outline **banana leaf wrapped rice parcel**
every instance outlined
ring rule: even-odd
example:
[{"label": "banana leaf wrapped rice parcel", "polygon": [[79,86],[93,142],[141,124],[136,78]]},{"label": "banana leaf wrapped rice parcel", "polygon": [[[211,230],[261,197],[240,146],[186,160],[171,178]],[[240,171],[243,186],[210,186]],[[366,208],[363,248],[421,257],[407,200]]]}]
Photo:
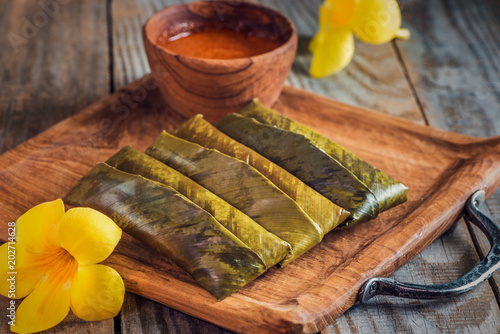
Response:
[{"label": "banana leaf wrapped rice parcel", "polygon": [[379,211],[379,203],[370,189],[341,164],[316,146],[304,136],[272,126],[261,123],[254,119],[237,114],[230,114],[225,116],[215,124],[218,129],[236,140],[256,151],[293,174],[337,205],[349,211],[351,215],[346,222],[359,222],[377,218]]},{"label": "banana leaf wrapped rice parcel", "polygon": [[267,179],[266,177],[244,162],[219,152],[179,138],[169,134],[164,131],[147,150],[147,154],[177,170],[209,190],[253,219],[267,230],[290,244],[292,248],[292,255],[280,262],[283,266],[310,249],[321,241],[324,233],[320,226],[316,223],[288,196]]},{"label": "banana leaf wrapped rice parcel", "polygon": [[265,229],[249,217],[194,181],[172,168],[145,154],[127,145],[116,154],[106,161],[106,163],[120,170],[133,174],[137,174],[173,188],[209,213],[219,222],[250,248],[259,255],[268,268],[275,265],[289,255],[291,249],[290,245]]},{"label": "banana leaf wrapped rice parcel", "polygon": [[324,235],[340,224],[349,216],[349,212],[341,208],[284,169],[267,159],[261,155],[221,132],[207,121],[203,119],[202,115],[197,115],[186,122],[172,133],[176,136],[196,143],[207,148],[215,149],[225,154],[246,162],[265,176],[299,205],[322,229]]},{"label": "banana leaf wrapped rice parcel", "polygon": [[144,154],[127,145],[104,163],[97,164],[63,199],[70,205],[91,207],[108,215],[126,232],[171,260],[219,300],[228,296],[276,264],[285,265],[318,244],[327,233],[343,222],[350,224],[375,218],[379,213],[407,200],[407,188],[384,173],[335,143],[301,124],[271,110],[254,100],[237,113],[225,116],[214,126],[204,120],[201,115],[193,117],[171,135],[163,131]]},{"label": "banana leaf wrapped rice parcel", "polygon": [[238,113],[244,116],[254,118],[261,123],[274,126],[278,128],[302,135],[310,140],[318,147],[340,163],[351,172],[373,192],[379,204],[379,211],[382,212],[407,201],[408,197],[408,188],[385,173],[331,140],[300,123],[281,114],[276,112],[260,103],[256,99],[241,109]]},{"label": "banana leaf wrapped rice parcel", "polygon": [[64,201],[70,205],[91,207],[109,216],[127,233],[166,256],[191,276],[202,286],[219,300],[223,299],[265,271],[267,267],[258,255],[204,210],[172,188],[116,169],[104,163],[100,163],[78,182],[74,188],[65,196]]}]

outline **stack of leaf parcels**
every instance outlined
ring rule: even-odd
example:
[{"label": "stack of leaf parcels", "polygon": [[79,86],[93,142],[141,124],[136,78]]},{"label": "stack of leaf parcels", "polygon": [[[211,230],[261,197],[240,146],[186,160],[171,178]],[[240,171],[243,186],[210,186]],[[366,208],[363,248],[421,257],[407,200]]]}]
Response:
[{"label": "stack of leaf parcels", "polygon": [[238,113],[225,116],[214,127],[199,115],[192,118],[175,131],[173,135],[163,132],[143,154],[128,145],[104,163],[100,163],[78,182],[63,200],[70,205],[92,207],[110,216],[123,230],[170,259],[220,301],[276,264],[285,265],[318,244],[326,233],[343,223],[349,224],[374,218],[381,212],[407,200],[407,188],[346,150],[304,126],[277,113],[253,101]]}]

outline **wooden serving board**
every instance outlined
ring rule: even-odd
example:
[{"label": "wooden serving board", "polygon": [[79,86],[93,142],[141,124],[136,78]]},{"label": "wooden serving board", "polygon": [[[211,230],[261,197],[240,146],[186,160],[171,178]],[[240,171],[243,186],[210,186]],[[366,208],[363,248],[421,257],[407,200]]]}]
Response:
[{"label": "wooden serving board", "polygon": [[[460,215],[466,199],[477,189],[484,189],[489,196],[500,184],[500,137],[479,139],[433,129],[393,117],[341,103],[293,87],[285,87],[274,109],[307,125],[337,142],[408,186],[410,199],[407,203],[382,214],[376,220],[329,233],[320,244],[284,268],[274,268],[220,303],[179,269],[161,256],[147,249],[128,235],[124,235],[112,256],[105,263],[116,269],[124,279],[127,290],[234,331],[245,332],[316,332],[322,329],[356,302],[357,293],[362,284],[371,277],[389,275],[412,258],[445,231]],[[63,197],[72,186],[98,162],[103,161],[127,144],[144,151],[164,128],[170,132],[187,119],[170,109],[160,96],[151,77],[147,76],[109,96],[0,156],[0,239],[6,240],[7,222],[14,221],[25,211],[38,203]]]}]

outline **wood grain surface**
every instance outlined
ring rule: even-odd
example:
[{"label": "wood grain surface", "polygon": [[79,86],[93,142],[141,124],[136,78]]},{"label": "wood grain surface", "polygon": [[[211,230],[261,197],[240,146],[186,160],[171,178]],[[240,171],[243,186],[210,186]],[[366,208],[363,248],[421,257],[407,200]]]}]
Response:
[{"label": "wood grain surface", "polygon": [[[315,129],[392,175],[411,188],[408,202],[382,214],[375,220],[328,234],[320,244],[284,268],[272,268],[265,274],[223,301],[218,302],[177,267],[153,252],[147,250],[131,237],[124,237],[111,257],[106,262],[121,274],[128,290],[232,330],[240,332],[314,332],[322,329],[353,305],[361,284],[371,277],[388,275],[412,258],[451,226],[460,214],[466,199],[477,189],[483,189],[490,195],[500,184],[500,137],[482,140],[420,126],[407,121],[347,105],[287,86],[274,106],[278,111]],[[129,144],[141,150],[145,149],[163,128],[170,132],[186,119],[163,102],[150,77],[146,77],[96,103],[0,157],[0,186],[7,196],[0,214],[12,220],[33,204],[62,196],[96,163],[104,160],[123,146]],[[30,183],[15,181],[38,176],[36,188]],[[135,101],[132,109],[125,101]]]},{"label": "wood grain surface", "polygon": [[[105,2],[97,0],[82,2],[76,0],[53,2],[45,9],[39,2],[27,0],[18,1],[0,1],[0,18],[1,44],[0,61],[1,65],[0,82],[0,153],[12,148],[71,115],[97,99],[108,93],[109,72],[108,44],[105,38],[107,30]],[[69,316],[62,325],[46,332],[51,333],[73,333],[77,331],[93,333],[114,333],[113,319],[92,323],[85,322],[74,316]],[[0,333],[8,333],[8,326],[6,321],[0,321]],[[4,206],[5,191],[0,187],[0,206]],[[8,299],[0,298],[0,306],[3,310],[7,307]],[[6,221],[7,217],[0,215],[2,222]]]},{"label": "wood grain surface", "polygon": [[[107,93],[109,80],[107,42],[103,37],[106,33],[106,25],[105,4],[101,1],[65,1],[62,5],[55,1],[50,15],[37,3],[28,0],[22,1],[3,1],[1,15],[2,47],[4,51],[0,55],[2,69],[1,76],[1,105],[0,152],[11,148],[69,116]],[[60,33],[63,26],[64,34]]]},{"label": "wood grain surface", "polygon": [[[336,75],[322,80],[308,78],[307,71],[311,56],[307,51],[307,43],[317,28],[317,8],[321,0],[263,0],[258,2],[282,11],[293,21],[299,34],[299,51],[289,76],[288,83],[335,99],[398,116],[423,124],[429,122],[434,126],[478,136],[500,135],[498,68],[498,55],[499,8],[494,0],[469,3],[441,1],[401,1],[404,26],[409,27],[413,35],[411,40],[378,46],[357,43],[354,60],[347,69]],[[131,82],[149,72],[140,34],[141,26],[152,13],[168,5],[185,1],[165,0],[144,1],[130,0],[95,2],[64,1],[61,11],[15,52],[7,37],[8,32],[20,32],[23,16],[30,20],[39,8],[37,2],[0,0],[0,39],[7,46],[0,55],[2,60],[0,80],[0,145],[2,152],[13,147],[115,88]],[[450,301],[410,301],[381,297],[367,305],[356,305],[330,325],[325,331],[339,333],[405,332],[474,332],[493,333],[499,328],[498,275],[497,280]],[[459,223],[391,276],[402,281],[434,283],[450,281],[469,270],[478,260],[478,254],[488,246],[481,233],[471,235],[466,226]],[[161,333],[160,328],[176,333],[193,333],[213,330],[213,326],[140,297],[128,294],[128,304],[138,302],[142,307],[124,307],[114,330],[140,333]],[[126,319],[140,319],[145,314],[155,314],[156,321],[170,325],[157,328],[144,322],[133,326]],[[500,221],[500,196],[498,191],[486,202],[493,216]],[[64,325],[53,332],[66,332]],[[464,103],[453,104],[462,97]]]},{"label": "wood grain surface", "polygon": [[[311,79],[308,75],[308,67],[312,57],[307,48],[309,41],[317,28],[317,7],[322,1],[293,1],[263,0],[258,2],[280,11],[289,17],[295,25],[299,36],[298,52],[288,79],[288,83],[335,99],[408,119],[421,124],[429,124],[427,117],[431,119],[433,126],[448,129],[444,125],[432,121],[432,114],[451,120],[463,119],[461,128],[454,128],[455,131],[481,136],[498,135],[499,109],[493,106],[482,111],[490,114],[480,123],[471,118],[472,115],[466,107],[443,110],[439,103],[425,105],[420,99],[422,94],[432,94],[434,88],[430,86],[417,91],[408,71],[418,63],[415,72],[425,76],[432,69],[447,74],[449,55],[460,56],[463,49],[469,50],[469,41],[457,36],[452,43],[446,44],[447,34],[458,34],[455,25],[477,27],[478,38],[473,41],[476,52],[471,51],[461,57],[464,61],[456,67],[454,73],[458,73],[469,66],[471,62],[481,67],[494,68],[490,65],[481,65],[484,56],[483,49],[498,50],[489,43],[482,44],[481,40],[490,41],[490,31],[498,31],[500,25],[490,13],[487,20],[480,20],[464,6],[443,1],[401,1],[403,25],[410,29],[414,37],[409,40],[377,46],[357,43],[353,61],[345,70],[331,77],[321,80]],[[367,305],[357,305],[330,325],[326,331],[340,333],[409,332],[494,332],[499,326],[498,281],[492,281],[492,288],[484,284],[470,293],[444,302],[426,301],[399,301],[389,297],[381,297]],[[473,238],[483,241],[474,243],[464,222],[460,221],[458,225],[391,276],[401,281],[432,284],[450,281],[465,273],[479,261],[477,246],[487,250],[490,245],[480,232]],[[114,60],[116,64],[114,78],[117,85],[124,85],[147,72],[147,63],[138,32],[142,23],[155,11],[177,1],[164,0],[147,3],[135,0],[126,0],[124,5],[113,5],[113,18],[115,47]],[[500,88],[492,76],[484,80],[486,94],[499,96]],[[499,9],[490,1],[473,4],[479,12],[497,13]],[[500,196],[498,191],[487,202],[488,206],[496,208],[496,218],[500,217]],[[478,86],[468,80],[461,80],[462,91],[474,95]],[[456,89],[455,82],[450,79],[448,88],[443,90],[442,97],[446,97],[446,92]],[[437,55],[436,66],[429,63],[425,57],[430,54]],[[484,123],[495,124],[497,130],[485,132]],[[434,39],[439,36],[439,43],[427,43],[427,36]],[[439,22],[446,22],[446,29],[440,29]],[[448,52],[439,52],[444,47],[448,48]]]}]

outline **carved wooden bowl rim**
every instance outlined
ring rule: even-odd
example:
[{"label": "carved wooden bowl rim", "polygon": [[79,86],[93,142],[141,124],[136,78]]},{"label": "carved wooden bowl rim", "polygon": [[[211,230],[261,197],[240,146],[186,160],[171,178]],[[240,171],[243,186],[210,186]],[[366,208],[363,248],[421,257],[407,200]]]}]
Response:
[{"label": "carved wooden bowl rim", "polygon": [[[255,3],[230,0],[219,0],[217,1],[198,1],[168,6],[156,12],[148,18],[143,27],[143,35],[145,39],[157,49],[164,53],[174,57],[181,56],[182,58],[191,59],[209,64],[220,64],[235,65],[243,61],[247,62],[250,58],[256,60],[278,54],[294,48],[291,48],[297,38],[296,28],[290,19],[280,12],[265,6]],[[246,57],[229,59],[215,59],[196,57],[192,57],[184,55],[180,55],[160,46],[158,42],[158,36],[152,36],[153,34],[151,25],[157,23],[158,17],[162,16],[169,12],[173,12],[182,8],[187,8],[202,5],[222,5],[220,4],[238,5],[234,7],[244,7],[249,8],[279,17],[287,25],[285,33],[281,28],[283,34],[289,33],[289,36],[277,47],[267,52],[250,57]],[[280,28],[277,24],[275,27]]]}]

